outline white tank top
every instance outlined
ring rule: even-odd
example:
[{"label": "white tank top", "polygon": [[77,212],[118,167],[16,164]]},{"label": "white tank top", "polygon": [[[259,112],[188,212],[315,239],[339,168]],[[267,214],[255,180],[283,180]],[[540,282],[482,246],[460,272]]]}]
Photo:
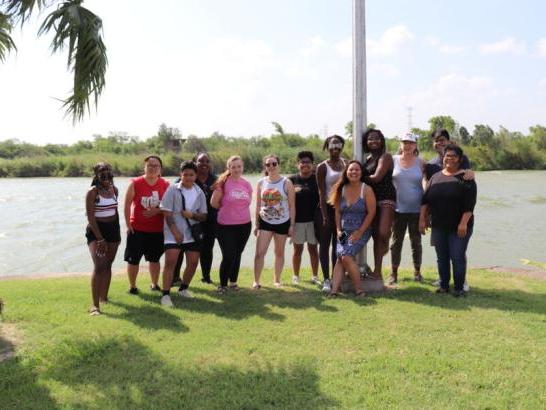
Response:
[{"label": "white tank top", "polygon": [[108,217],[116,215],[118,205],[117,198],[115,194],[110,198],[105,198],[99,194],[98,197],[99,201],[95,203],[94,210],[95,217]]},{"label": "white tank top", "polygon": [[261,219],[269,224],[276,225],[287,222],[290,218],[289,206],[288,201],[288,196],[285,190],[285,186],[286,177],[281,177],[277,182],[269,182],[267,177],[265,177],[260,180],[261,186],[261,204],[259,214]]},{"label": "white tank top", "polygon": [[342,175],[344,168],[340,171],[336,171],[330,167],[327,161],[325,161],[326,169],[325,184],[327,195],[328,198],[330,196],[333,185],[337,182],[340,176]]}]

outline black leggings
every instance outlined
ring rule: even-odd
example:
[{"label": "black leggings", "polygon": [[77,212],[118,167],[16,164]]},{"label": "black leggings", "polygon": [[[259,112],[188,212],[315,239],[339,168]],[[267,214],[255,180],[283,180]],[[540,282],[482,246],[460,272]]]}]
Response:
[{"label": "black leggings", "polygon": [[221,286],[227,286],[228,280],[232,283],[237,283],[241,260],[241,256],[250,235],[252,224],[250,222],[246,224],[232,225],[223,225],[217,224],[216,232],[222,255],[222,259],[219,272]]},{"label": "black leggings", "polygon": [[[203,240],[200,246],[200,262],[202,278],[206,280],[210,280],[210,274],[213,258],[213,252],[214,242],[216,238],[215,231],[215,223],[201,223],[204,235]],[[173,280],[176,280],[180,278],[180,272],[184,257],[184,252],[180,252],[177,263],[174,270],[173,276]]]},{"label": "black leggings", "polygon": [[320,220],[318,223],[319,225],[319,258],[324,280],[329,279],[330,278],[329,269],[329,261],[332,260],[332,267],[335,265],[337,257],[336,253],[337,239],[337,233],[335,223],[335,210],[331,205],[327,205],[327,217],[328,221],[325,227],[323,224],[322,213],[318,212]]}]

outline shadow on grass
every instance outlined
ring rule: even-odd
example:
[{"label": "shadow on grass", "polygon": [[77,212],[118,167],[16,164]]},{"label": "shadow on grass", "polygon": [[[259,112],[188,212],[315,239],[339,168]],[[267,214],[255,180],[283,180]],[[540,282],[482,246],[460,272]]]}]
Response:
[{"label": "shadow on grass", "polygon": [[142,328],[152,330],[166,329],[176,332],[186,332],[189,330],[187,326],[180,322],[180,318],[174,314],[165,309],[160,306],[145,305],[137,306],[114,301],[110,301],[109,304],[125,309],[125,312],[120,314],[108,313],[102,313],[108,317],[129,321]]},{"label": "shadow on grass", "polygon": [[[296,409],[333,407],[338,403],[319,391],[319,377],[313,365],[301,360],[286,366],[278,365],[247,365],[243,368],[213,364],[199,367],[190,365],[188,361],[180,360],[176,364],[168,363],[137,340],[126,336],[119,338],[103,338],[96,340],[74,340],[50,353],[52,359],[39,378],[51,385],[62,387],[56,393],[62,406],[71,407],[115,408],[216,408],[220,409],[233,408],[258,409],[269,408],[292,408]],[[37,399],[35,407],[42,407]],[[174,357],[181,356],[172,351]]]},{"label": "shadow on grass", "polygon": [[55,408],[55,403],[51,398],[47,389],[39,385],[37,381],[37,374],[28,366],[23,366],[18,357],[11,357],[15,347],[11,342],[0,335],[0,409],[11,409],[32,408],[33,406],[29,404],[29,395],[31,395],[31,400],[35,402],[34,407],[44,409]]},{"label": "shadow on grass", "polygon": [[514,312],[534,313],[543,315],[546,310],[546,295],[541,293],[530,293],[515,289],[486,289],[473,286],[466,297],[455,298],[450,295],[434,294],[435,288],[428,288],[421,285],[409,285],[409,286],[392,292],[385,296],[398,300],[422,304],[446,309],[461,310],[468,310],[472,308],[493,309]]},{"label": "shadow on grass", "polygon": [[[284,289],[264,288],[258,290],[242,289],[238,292],[230,291],[223,295],[218,295],[215,290],[204,289],[199,287],[192,287],[191,291],[199,297],[189,300],[180,297],[174,292],[170,292],[175,307],[193,312],[212,314],[234,320],[242,320],[250,317],[257,316],[267,320],[278,321],[285,321],[285,315],[273,311],[272,307],[292,309],[314,309],[326,312],[337,312],[338,308],[323,303],[328,299],[318,291],[305,288],[297,292],[291,292]],[[142,292],[139,297],[147,302],[159,304],[159,296]],[[206,295],[211,298],[201,298]]]}]

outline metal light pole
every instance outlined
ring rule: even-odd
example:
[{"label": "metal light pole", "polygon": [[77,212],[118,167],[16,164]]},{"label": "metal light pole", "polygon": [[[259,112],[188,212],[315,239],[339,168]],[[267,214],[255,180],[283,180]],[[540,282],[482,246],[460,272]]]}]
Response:
[{"label": "metal light pole", "polygon": [[[366,96],[367,92],[366,75],[366,46],[365,23],[365,0],[353,0],[353,119],[353,158],[362,162],[363,158],[362,141],[362,137],[367,127],[367,103]],[[357,257],[357,263],[362,268],[367,262],[367,248],[366,245]]]}]

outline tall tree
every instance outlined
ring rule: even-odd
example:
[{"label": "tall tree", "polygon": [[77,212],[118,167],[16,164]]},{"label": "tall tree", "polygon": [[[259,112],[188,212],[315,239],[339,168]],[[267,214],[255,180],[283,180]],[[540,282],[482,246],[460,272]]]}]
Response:
[{"label": "tall tree", "polygon": [[40,14],[47,10],[52,10],[46,16],[38,31],[38,37],[53,31],[53,38],[51,44],[52,53],[62,52],[64,48],[68,48],[67,69],[73,73],[73,86],[72,93],[65,99],[61,100],[67,116],[71,116],[74,123],[81,120],[90,109],[91,101],[96,106],[105,85],[105,76],[107,64],[106,48],[102,39],[102,20],[90,11],[82,6],[83,0],[0,0],[0,61],[4,61],[8,54],[17,48],[11,36],[11,31],[16,24],[23,26],[35,12]]},{"label": "tall tree", "polygon": [[455,131],[456,123],[454,119],[451,116],[442,115],[438,116],[434,116],[428,120],[430,127],[430,131],[433,132],[439,129],[446,129],[451,135]]}]

